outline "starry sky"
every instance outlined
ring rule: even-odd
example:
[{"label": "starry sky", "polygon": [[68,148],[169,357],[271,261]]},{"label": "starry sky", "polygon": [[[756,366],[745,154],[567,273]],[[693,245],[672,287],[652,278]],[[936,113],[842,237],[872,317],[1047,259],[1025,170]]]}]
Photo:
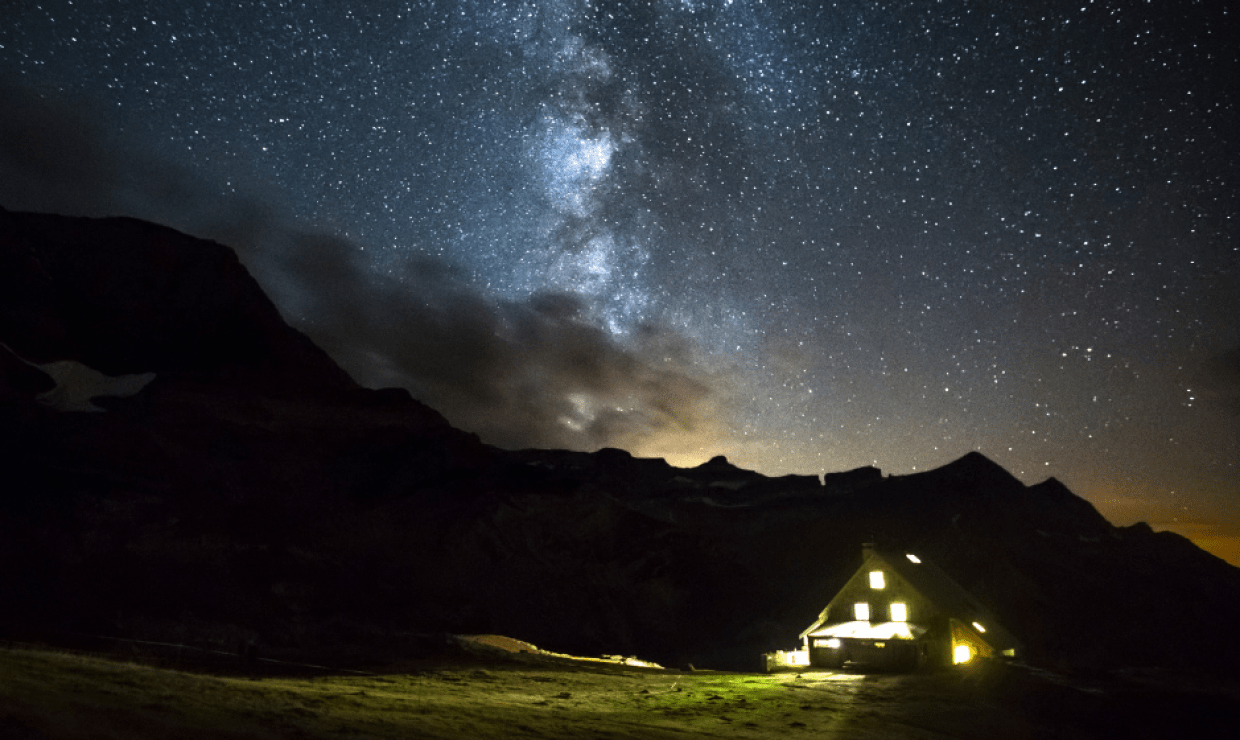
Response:
[{"label": "starry sky", "polygon": [[1240,565],[1240,242],[1237,11],[1226,2],[933,2],[369,0],[365,2],[15,0],[0,12],[0,203],[9,209],[144,217],[232,245],[285,313],[364,384],[404,386],[462,426],[501,446],[618,447],[685,465],[724,453],[735,464],[773,474],[834,471],[872,464],[895,475],[933,468],[977,449],[1031,484],[1054,475],[1119,525],[1149,520]]}]

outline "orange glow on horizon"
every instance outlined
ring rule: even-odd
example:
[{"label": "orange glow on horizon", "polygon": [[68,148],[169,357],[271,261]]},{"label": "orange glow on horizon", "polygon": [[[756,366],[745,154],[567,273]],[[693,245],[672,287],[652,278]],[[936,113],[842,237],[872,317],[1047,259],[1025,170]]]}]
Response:
[{"label": "orange glow on horizon", "polygon": [[[1091,503],[1114,526],[1128,526],[1141,521],[1148,522],[1155,531],[1171,531],[1186,537],[1195,545],[1234,566],[1240,567],[1240,520],[1196,505],[1185,511],[1168,503],[1166,490],[1158,483],[1135,484],[1131,482],[1118,483],[1103,476],[1087,477],[1081,480],[1064,480],[1070,490]],[[793,473],[818,475],[850,469],[853,465],[825,463],[821,469],[811,470],[781,459],[771,464],[763,464],[772,451],[757,441],[739,443],[716,426],[698,433],[664,434],[645,439],[631,451],[637,457],[663,457],[676,467],[694,467],[721,453],[735,465],[769,475]],[[1185,490],[1199,490],[1218,495],[1223,482],[1203,479],[1185,482]]]},{"label": "orange glow on horizon", "polygon": [[1170,531],[1185,537],[1198,547],[1216,556],[1233,566],[1240,567],[1240,533],[1227,532],[1217,525],[1186,522],[1156,522],[1150,524],[1155,531]]}]

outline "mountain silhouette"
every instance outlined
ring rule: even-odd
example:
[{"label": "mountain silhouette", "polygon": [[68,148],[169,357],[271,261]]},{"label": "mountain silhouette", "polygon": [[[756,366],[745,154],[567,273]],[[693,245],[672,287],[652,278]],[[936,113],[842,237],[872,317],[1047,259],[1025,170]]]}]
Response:
[{"label": "mountain silhouette", "polygon": [[[904,548],[934,562],[990,609],[1027,647],[1030,662],[1095,669],[1149,666],[1229,671],[1240,656],[1234,625],[1240,603],[1240,572],[1177,535],[1143,526],[1116,527],[1054,478],[1029,487],[976,451],[927,473],[885,477],[876,469],[774,478],[738,468],[720,456],[691,469],[621,451],[503,450],[484,444],[402,390],[362,388],[281,315],[229,248],[136,220],[0,212],[0,636],[54,641],[89,635],[217,644],[244,639],[270,650],[395,656],[410,633],[499,633],[564,652],[634,654],[672,665],[754,668],[761,651],[789,647],[856,567],[863,541]],[[73,362],[101,377],[152,375],[133,394],[91,396],[99,412],[66,411],[40,400],[58,384],[38,367]]]}]

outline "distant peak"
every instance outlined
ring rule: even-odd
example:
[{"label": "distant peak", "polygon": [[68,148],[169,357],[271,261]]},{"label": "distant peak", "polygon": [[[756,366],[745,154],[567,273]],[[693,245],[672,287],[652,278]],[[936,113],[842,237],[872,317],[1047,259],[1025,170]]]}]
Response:
[{"label": "distant peak", "polygon": [[725,455],[718,455],[705,462],[698,466],[700,468],[735,468],[727,459]]},{"label": "distant peak", "polygon": [[759,473],[741,468],[729,462],[725,455],[718,455],[693,469],[717,479],[721,478],[736,479],[757,479],[766,477]]},{"label": "distant peak", "polygon": [[611,461],[627,461],[633,458],[632,454],[626,450],[612,447],[605,447],[597,450],[595,454],[599,458]]},{"label": "distant peak", "polygon": [[1061,481],[1055,477],[1052,476],[1047,478],[1035,487],[1039,487],[1059,491],[1068,491],[1070,494],[1070,489]]},{"label": "distant peak", "polygon": [[960,458],[942,467],[929,472],[933,474],[948,475],[955,477],[963,477],[978,480],[985,480],[992,483],[1005,482],[1016,483],[1023,486],[1013,475],[1000,465],[979,452],[971,451]]},{"label": "distant peak", "polygon": [[967,453],[957,460],[958,463],[967,461],[971,464],[984,464],[994,466],[998,466],[998,464],[992,461],[981,452],[975,450]]}]

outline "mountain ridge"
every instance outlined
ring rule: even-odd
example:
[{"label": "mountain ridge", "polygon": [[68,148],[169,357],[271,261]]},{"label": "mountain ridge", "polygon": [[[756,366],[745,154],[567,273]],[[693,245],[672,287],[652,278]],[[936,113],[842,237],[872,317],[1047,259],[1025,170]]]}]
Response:
[{"label": "mountain ridge", "polygon": [[[135,220],[83,219],[0,212],[0,574],[0,633],[50,635],[89,631],[149,639],[217,641],[243,639],[286,650],[382,650],[408,632],[506,633],[562,652],[639,654],[665,663],[749,667],[760,651],[789,647],[860,561],[859,544],[876,540],[930,557],[987,604],[1028,646],[1033,662],[1102,668],[1137,665],[1228,670],[1240,656],[1240,638],[1229,636],[1240,598],[1240,572],[1174,535],[1139,526],[1116,528],[1054,478],[1029,487],[976,451],[933,471],[885,478],[875,467],[817,476],[767,477],[717,458],[690,469],[620,451],[499,450],[460,430],[403,390],[361,388],[303,334],[291,328],[228,248]],[[61,412],[39,401],[48,377],[28,365],[71,360],[104,372],[155,373],[155,379],[130,397],[94,398],[104,413]],[[1175,642],[1165,640],[1168,622],[1180,625]]]}]

